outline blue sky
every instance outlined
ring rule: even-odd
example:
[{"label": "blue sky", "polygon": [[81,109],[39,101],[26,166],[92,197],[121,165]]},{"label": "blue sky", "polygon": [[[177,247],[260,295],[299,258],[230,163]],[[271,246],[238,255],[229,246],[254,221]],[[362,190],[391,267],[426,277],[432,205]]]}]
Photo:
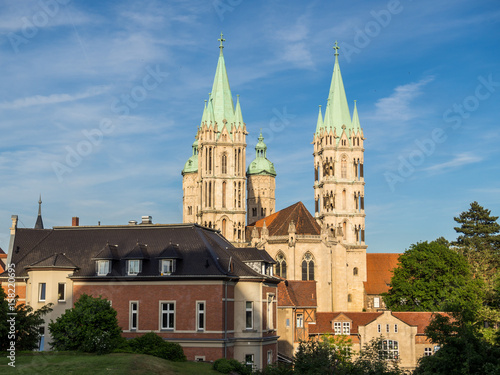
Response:
[{"label": "blue sky", "polygon": [[339,59],[350,110],[355,99],[365,136],[365,176],[366,240],[370,252],[402,252],[412,243],[438,237],[455,238],[453,218],[476,201],[500,215],[499,125],[500,93],[500,9],[498,1],[293,1],[289,0],[118,1],[39,0],[35,1],[0,1],[0,247],[7,251],[11,215],[18,214],[21,228],[35,226],[38,195],[42,194],[44,227],[71,225],[71,216],[79,216],[81,225],[123,224],[149,214],[157,224],[182,222],[182,181],[180,172],[191,153],[191,147],[214,76],[219,51],[217,38],[222,30],[226,39],[224,52],[233,96],[239,95],[248,133],[247,163],[253,159],[256,140],[261,127],[268,147],[268,156],[277,169],[277,210],[301,200],[313,212],[313,174],[312,137],[316,124],[318,105],[325,106],[334,62],[332,47],[336,39],[341,47]]}]

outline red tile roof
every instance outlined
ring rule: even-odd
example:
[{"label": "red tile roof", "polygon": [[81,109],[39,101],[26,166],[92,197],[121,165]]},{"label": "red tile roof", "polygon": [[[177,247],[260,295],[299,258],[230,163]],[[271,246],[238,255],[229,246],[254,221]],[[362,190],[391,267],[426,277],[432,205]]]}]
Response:
[{"label": "red tile roof", "polygon": [[398,259],[401,254],[397,253],[366,253],[367,275],[367,280],[364,284],[366,293],[373,295],[379,295],[385,292],[388,292],[391,279],[393,274],[392,270],[398,266]]},{"label": "red tile roof", "polygon": [[392,315],[397,318],[409,325],[413,326],[417,326],[417,334],[424,334],[425,329],[429,324],[432,319],[433,314],[436,314],[432,312],[392,312]]},{"label": "red tile roof", "polygon": [[288,280],[278,284],[278,307],[286,306],[303,307],[317,307],[316,281],[298,281]]},{"label": "red tile roof", "polygon": [[316,324],[309,324],[309,334],[329,334],[334,332],[332,322],[334,320],[342,314],[347,318],[352,321],[350,333],[353,334],[358,334],[358,326],[363,326],[371,322],[383,314],[383,312],[316,312]]},{"label": "red tile roof", "polygon": [[257,227],[259,234],[265,222],[270,236],[275,236],[288,235],[288,230],[290,222],[293,221],[295,225],[297,234],[320,235],[321,228],[313,217],[306,208],[302,202],[297,203],[279,211],[247,226],[246,231],[247,239],[251,238],[251,234],[253,227]]}]

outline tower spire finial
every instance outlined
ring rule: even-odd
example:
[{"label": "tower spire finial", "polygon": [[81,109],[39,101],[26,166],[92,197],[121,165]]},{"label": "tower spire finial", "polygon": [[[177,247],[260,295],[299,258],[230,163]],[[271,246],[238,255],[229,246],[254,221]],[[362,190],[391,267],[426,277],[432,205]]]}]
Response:
[{"label": "tower spire finial", "polygon": [[338,56],[339,55],[338,51],[340,47],[338,45],[337,41],[335,41],[335,46],[333,48],[335,51],[335,56]]},{"label": "tower spire finial", "polygon": [[219,47],[222,54],[222,49],[224,48],[223,43],[224,41],[225,43],[225,39],[223,38],[223,34],[221,31],[220,37],[221,38],[217,40],[220,42],[220,46]]},{"label": "tower spire finial", "polygon": [[42,217],[41,212],[41,206],[42,202],[41,198],[41,194],[40,193],[38,204],[39,204],[37,220],[36,219],[35,227],[33,228],[38,229],[44,229]]}]

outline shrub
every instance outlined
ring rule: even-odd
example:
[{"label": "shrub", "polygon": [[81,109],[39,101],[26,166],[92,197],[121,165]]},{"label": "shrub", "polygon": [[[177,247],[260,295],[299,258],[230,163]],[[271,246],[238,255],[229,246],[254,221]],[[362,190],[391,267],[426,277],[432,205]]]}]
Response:
[{"label": "shrub", "polygon": [[128,341],[128,345],[131,351],[136,353],[152,355],[158,357],[175,362],[186,361],[186,357],[181,346],[179,344],[166,341],[153,332],[150,332],[141,336]]},{"label": "shrub", "polygon": [[252,373],[251,370],[241,363],[234,359],[229,359],[221,358],[216,360],[213,365],[213,369],[221,373],[228,374],[232,372],[236,372],[237,374],[244,375],[249,375]]}]

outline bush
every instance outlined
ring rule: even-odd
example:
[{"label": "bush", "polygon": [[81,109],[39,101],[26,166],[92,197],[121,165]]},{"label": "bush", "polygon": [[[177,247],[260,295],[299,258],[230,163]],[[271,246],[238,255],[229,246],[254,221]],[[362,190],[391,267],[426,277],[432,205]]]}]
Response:
[{"label": "bush", "polygon": [[52,338],[52,348],[59,351],[65,351],[72,350],[103,354],[111,352],[117,347],[121,340],[121,331],[116,318],[117,313],[111,306],[109,301],[100,297],[97,298],[84,294],[75,303],[74,308],[68,310],[54,321],[49,324],[49,328]]},{"label": "bush", "polygon": [[[152,331],[139,337],[132,339],[127,342],[128,346],[132,352],[151,355],[168,360],[177,362],[186,361],[186,357],[181,346],[179,344],[166,341]],[[121,346],[126,350],[125,344]]]},{"label": "bush", "polygon": [[228,374],[232,372],[235,372],[241,375],[249,375],[253,372],[248,368],[246,366],[234,359],[229,359],[221,358],[216,360],[213,365],[213,369],[221,373]]}]

